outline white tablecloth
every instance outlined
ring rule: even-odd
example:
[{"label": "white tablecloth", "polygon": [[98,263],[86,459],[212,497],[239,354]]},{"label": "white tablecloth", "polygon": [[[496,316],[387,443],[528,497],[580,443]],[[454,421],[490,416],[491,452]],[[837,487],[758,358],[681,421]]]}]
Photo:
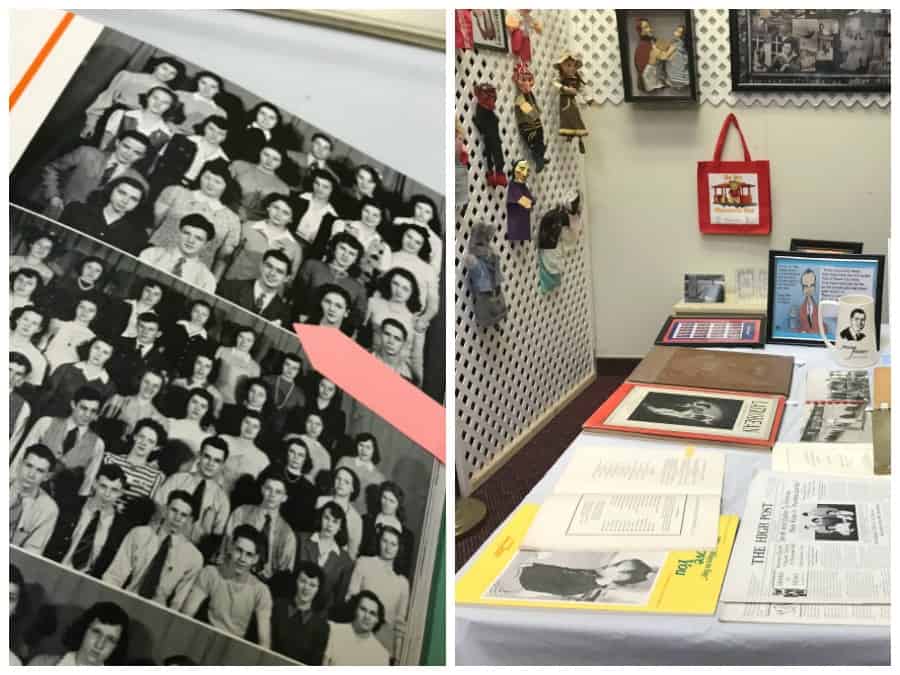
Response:
[{"label": "white tablecloth", "polygon": [[[651,615],[458,605],[456,609],[456,664],[462,665],[861,665],[890,664],[890,631],[888,627],[723,623],[714,616]],[[749,482],[756,471],[771,467],[770,451],[711,445],[694,445],[698,452],[723,452],[727,454],[722,513],[742,516]],[[807,373],[810,368],[832,365],[825,349],[767,344],[765,353],[793,355],[796,359],[791,392],[778,440],[799,440]],[[523,501],[540,503],[551,491],[575,447],[584,444],[606,444],[624,447],[683,447],[686,442],[582,433]],[[887,326],[882,327],[882,364],[890,364]],[[484,549],[484,545],[459,572],[458,579]],[[502,473],[493,479],[502,480]]]}]

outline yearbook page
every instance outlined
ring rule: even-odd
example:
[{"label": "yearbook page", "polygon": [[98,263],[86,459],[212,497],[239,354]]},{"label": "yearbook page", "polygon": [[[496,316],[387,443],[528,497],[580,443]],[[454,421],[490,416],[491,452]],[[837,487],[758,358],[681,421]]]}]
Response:
[{"label": "yearbook page", "polygon": [[[346,40],[367,68],[338,74],[328,59],[301,59],[281,32],[264,33],[249,15],[216,14],[216,20],[238,20],[228,35],[211,30],[214,53],[187,56],[67,12],[23,9],[10,15],[16,86],[10,98],[10,201],[8,214],[10,279],[10,554],[33,601],[29,614],[15,617],[14,653],[31,664],[54,664],[65,657],[67,636],[103,610],[131,639],[100,665],[419,664],[425,641],[444,507],[445,484],[442,448],[428,447],[423,420],[444,400],[443,196],[421,180],[334,133],[334,118],[316,119],[284,102],[286,92],[300,88],[308,99],[330,97],[391,73]],[[422,88],[443,96],[443,67],[422,76]],[[333,73],[326,92],[303,77],[312,68]],[[271,65],[281,90],[260,91],[263,63]],[[260,63],[260,81],[235,80],[245,62]],[[173,42],[192,50],[194,36],[173,24]],[[60,609],[55,627],[38,620]],[[398,100],[397,116],[411,116],[408,104]]]}]

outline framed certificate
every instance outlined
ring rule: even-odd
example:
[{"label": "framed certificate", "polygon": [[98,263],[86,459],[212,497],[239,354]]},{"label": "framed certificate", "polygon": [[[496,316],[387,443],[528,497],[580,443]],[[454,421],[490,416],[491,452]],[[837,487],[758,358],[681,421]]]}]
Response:
[{"label": "framed certificate", "polygon": [[757,316],[669,316],[654,342],[658,345],[692,347],[738,347],[763,348],[765,340],[765,318]]}]

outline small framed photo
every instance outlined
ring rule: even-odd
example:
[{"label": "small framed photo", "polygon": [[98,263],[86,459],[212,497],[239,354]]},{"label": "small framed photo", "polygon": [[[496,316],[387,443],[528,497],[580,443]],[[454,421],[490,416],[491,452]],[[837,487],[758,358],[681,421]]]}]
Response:
[{"label": "small framed photo", "polygon": [[697,82],[694,43],[693,14],[691,10],[616,10],[617,22],[625,98],[626,102],[697,102]]},{"label": "small framed photo", "polygon": [[863,254],[863,242],[844,242],[821,240],[799,239],[792,238],[790,244],[790,251],[799,252],[825,253],[848,254]]},{"label": "small framed photo", "polygon": [[684,279],[684,302],[693,303],[721,303],[725,301],[725,276],[722,274],[711,275],[697,274],[685,274]]},{"label": "small framed photo", "polygon": [[763,348],[765,341],[765,318],[758,316],[670,316],[664,324],[655,341],[656,345],[691,347],[730,347]]},{"label": "small framed photo", "polygon": [[[824,300],[838,301],[843,295],[852,294],[868,295],[874,299],[876,344],[880,346],[880,330],[882,311],[882,297],[885,257],[881,255],[820,253],[792,251],[769,251],[767,322],[767,342],[811,346],[824,346],[819,327],[819,303]],[[833,341],[837,332],[837,317],[822,315],[826,337]]]},{"label": "small framed photo", "polygon": [[743,445],[772,447],[776,439],[786,400],[780,395],[754,394],[698,388],[639,384],[625,381],[587,421],[584,426],[585,431],[608,431],[683,438]]},{"label": "small framed photo", "polygon": [[891,10],[787,9],[730,10],[732,87],[734,91],[774,91],[889,92],[891,80],[890,57]]},{"label": "small framed photo", "polygon": [[509,51],[507,31],[505,23],[505,11],[501,9],[472,9],[471,13],[472,19],[473,43],[475,47],[505,52]]}]

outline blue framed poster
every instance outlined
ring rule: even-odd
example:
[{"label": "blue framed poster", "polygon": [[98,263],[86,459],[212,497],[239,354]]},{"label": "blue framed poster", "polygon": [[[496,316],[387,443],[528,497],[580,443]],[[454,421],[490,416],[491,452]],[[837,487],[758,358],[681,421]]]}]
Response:
[{"label": "blue framed poster", "polygon": [[[880,333],[884,263],[884,255],[866,255],[770,251],[767,321],[767,342],[816,346],[824,346],[819,325],[819,304],[824,300],[838,300],[846,294],[859,294],[871,296],[875,300],[876,314],[876,339],[880,346]],[[837,316],[823,314],[822,322],[827,338],[834,341]]]}]

